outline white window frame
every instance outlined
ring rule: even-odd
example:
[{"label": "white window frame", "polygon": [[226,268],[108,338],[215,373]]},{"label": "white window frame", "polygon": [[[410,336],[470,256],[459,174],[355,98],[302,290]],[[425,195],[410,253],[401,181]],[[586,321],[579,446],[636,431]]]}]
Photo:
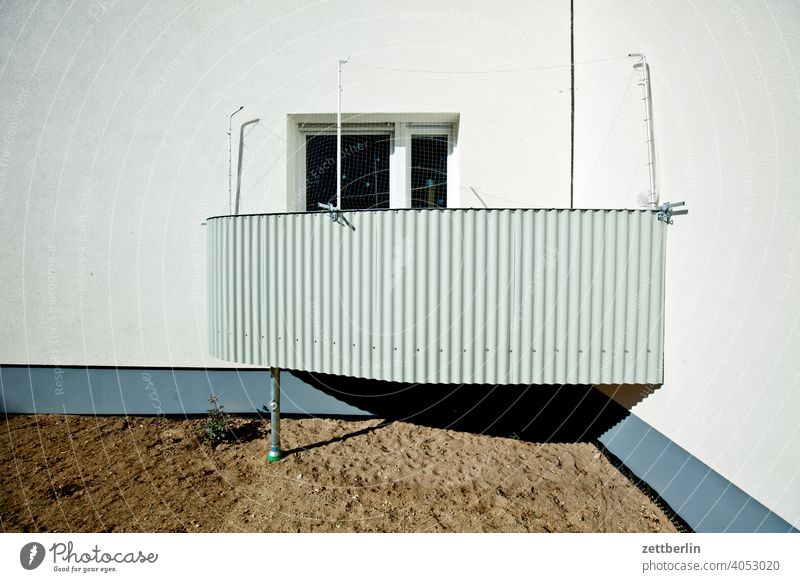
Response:
[{"label": "white window frame", "polygon": [[[390,134],[390,208],[411,208],[411,141],[413,137],[428,135],[448,135],[447,180],[447,208],[460,207],[460,193],[458,175],[458,150],[457,143],[459,114],[349,114],[343,117],[342,134]],[[287,164],[287,185],[288,211],[306,211],[306,136],[310,134],[336,134],[335,114],[295,114],[288,117]]]},{"label": "white window frame", "polygon": [[410,208],[412,203],[411,190],[411,179],[412,159],[411,150],[413,138],[423,136],[438,136],[443,135],[447,136],[448,144],[447,167],[447,207],[458,207],[450,200],[457,195],[458,189],[456,177],[454,154],[455,146],[454,126],[450,123],[421,123],[411,122],[403,124],[408,147],[403,188],[404,195],[402,208]]}]

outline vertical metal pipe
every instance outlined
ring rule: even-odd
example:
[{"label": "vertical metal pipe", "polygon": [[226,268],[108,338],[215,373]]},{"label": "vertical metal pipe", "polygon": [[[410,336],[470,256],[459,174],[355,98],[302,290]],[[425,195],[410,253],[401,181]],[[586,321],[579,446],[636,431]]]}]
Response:
[{"label": "vertical metal pipe", "polygon": [[648,161],[650,189],[648,203],[651,209],[655,209],[657,202],[655,179],[655,154],[653,124],[652,97],[649,66],[644,55],[637,53],[632,53],[628,57],[635,57],[641,60],[633,66],[636,68],[641,68],[642,75],[641,84],[646,117],[645,119],[647,131]]},{"label": "vertical metal pipe", "polygon": [[656,208],[657,201],[655,175],[655,151],[654,142],[653,119],[652,100],[649,64],[643,59],[643,84],[644,88],[647,128],[648,155],[650,190],[649,204],[651,208]]},{"label": "vertical metal pipe", "polygon": [[271,438],[271,443],[269,452],[267,458],[269,462],[275,462],[282,458],[282,453],[280,447],[280,370],[277,368],[270,368],[271,388],[271,401],[268,407],[271,414],[271,424],[270,428]]},{"label": "vertical metal pipe", "polygon": [[242,171],[244,147],[244,131],[246,126],[260,122],[259,117],[245,122],[240,126],[239,147],[238,151],[237,174],[237,187],[233,212],[233,214],[238,215],[241,195],[241,185]]},{"label": "vertical metal pipe", "polygon": [[341,210],[341,185],[342,181],[341,160],[341,99],[342,87],[341,82],[342,64],[347,63],[349,59],[340,60],[338,62],[337,87],[337,137],[336,146],[337,150],[336,159],[336,179],[337,197],[336,208]]},{"label": "vertical metal pipe", "polygon": [[570,209],[574,209],[574,175],[575,141],[575,74],[574,41],[574,0],[570,0],[570,113]]},{"label": "vertical metal pipe", "polygon": [[242,110],[244,106],[240,106],[238,109],[229,115],[228,140],[228,148],[229,158],[228,162],[229,170],[229,214],[232,214],[232,117],[237,113]]}]

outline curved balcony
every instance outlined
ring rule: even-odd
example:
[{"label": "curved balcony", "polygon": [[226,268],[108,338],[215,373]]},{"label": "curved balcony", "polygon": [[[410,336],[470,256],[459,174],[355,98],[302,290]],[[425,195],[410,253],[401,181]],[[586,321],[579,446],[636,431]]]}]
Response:
[{"label": "curved balcony", "polygon": [[215,217],[208,220],[209,336],[211,354],[220,359],[268,367],[392,381],[423,383],[551,384],[661,384],[663,372],[664,279],[666,226],[651,210],[409,209],[341,212],[334,223],[326,212]]}]

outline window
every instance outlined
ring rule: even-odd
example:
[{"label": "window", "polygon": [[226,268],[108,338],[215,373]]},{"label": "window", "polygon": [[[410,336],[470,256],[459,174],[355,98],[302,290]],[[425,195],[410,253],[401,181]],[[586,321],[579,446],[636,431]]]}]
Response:
[{"label": "window", "polygon": [[[418,208],[459,206],[456,147],[459,115],[446,113],[432,114],[376,114],[343,115],[341,152],[342,178],[342,208],[346,210],[398,208]],[[298,114],[289,116],[288,149],[288,210],[320,211],[319,203],[336,205],[336,117],[332,114]]]},{"label": "window", "polygon": [[[389,134],[379,135],[342,135],[341,151],[342,159],[341,163],[342,171],[341,204],[343,209],[349,210],[358,209],[390,208],[390,178],[389,174],[390,138]],[[306,135],[306,211],[319,211],[319,203],[337,205],[336,174],[336,135],[320,134]]]},{"label": "window", "polygon": [[411,141],[411,204],[412,208],[447,207],[447,161],[449,148],[447,135],[412,136]]}]

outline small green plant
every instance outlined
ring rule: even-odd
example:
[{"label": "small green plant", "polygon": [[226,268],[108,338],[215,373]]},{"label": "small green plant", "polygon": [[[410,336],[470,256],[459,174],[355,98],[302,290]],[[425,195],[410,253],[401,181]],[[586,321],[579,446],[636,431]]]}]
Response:
[{"label": "small green plant", "polygon": [[224,407],[219,402],[220,396],[212,393],[208,400],[212,404],[212,408],[208,409],[208,418],[203,424],[206,440],[210,443],[213,448],[228,438],[231,421],[229,414],[224,411]]}]

